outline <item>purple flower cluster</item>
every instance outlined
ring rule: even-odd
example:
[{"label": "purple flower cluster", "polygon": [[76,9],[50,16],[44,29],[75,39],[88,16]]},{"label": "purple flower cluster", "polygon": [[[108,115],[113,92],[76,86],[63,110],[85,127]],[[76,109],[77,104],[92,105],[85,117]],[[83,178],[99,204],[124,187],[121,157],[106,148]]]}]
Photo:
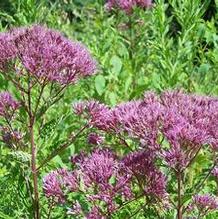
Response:
[{"label": "purple flower cluster", "polygon": [[5,118],[10,119],[13,115],[16,110],[20,107],[20,104],[15,100],[13,98],[9,92],[1,92],[0,95],[0,116],[7,117]]},{"label": "purple flower cluster", "polygon": [[[73,107],[75,113],[87,121],[90,127],[107,136],[111,136],[129,149],[129,153],[116,156],[113,152],[108,149],[96,149],[89,155],[83,153],[71,158],[75,171],[69,172],[73,179],[63,180],[63,176],[59,176],[63,182],[60,188],[68,187],[69,191],[78,191],[82,181],[83,185],[82,190],[85,194],[87,202],[91,203],[91,208],[88,214],[86,212],[86,218],[104,218],[104,215],[110,215],[115,212],[119,206],[116,202],[118,196],[128,200],[132,200],[139,194],[146,197],[150,204],[163,204],[162,206],[168,205],[170,200],[167,190],[167,177],[161,170],[171,168],[177,173],[183,174],[183,172],[191,163],[203,147],[207,147],[215,153],[218,147],[218,129],[217,125],[218,121],[218,99],[210,97],[191,95],[178,91],[169,91],[158,94],[147,92],[141,100],[134,100],[126,103],[122,103],[112,108],[95,101],[89,101],[76,103]],[[192,206],[206,210],[210,210],[217,209],[217,200],[211,196],[207,195],[201,196],[194,196]],[[102,144],[102,137],[95,133],[91,133],[88,137],[88,143],[96,145]],[[77,202],[72,209],[80,209]],[[217,170],[215,169],[212,174],[217,177]],[[132,185],[137,185],[137,192],[134,190]],[[103,201],[104,205],[97,205],[95,204]],[[73,184],[72,189],[69,189],[70,182]],[[45,190],[48,197],[50,193]]]},{"label": "purple flower cluster", "polygon": [[104,139],[104,138],[96,133],[90,133],[88,137],[88,143],[94,145],[99,145],[103,143]]},{"label": "purple flower cluster", "polygon": [[96,127],[101,130],[107,131],[114,128],[113,119],[112,120],[113,115],[111,115],[111,110],[107,106],[96,101],[87,101],[83,102],[79,102],[74,104],[73,107],[74,113],[84,118],[84,119],[88,119],[90,127],[91,126],[92,126]]},{"label": "purple flower cluster", "polygon": [[49,174],[44,177],[43,182],[43,189],[45,194],[47,198],[52,198],[57,202],[62,203],[66,202],[65,201],[64,189],[66,188],[70,191],[76,191],[78,188],[78,175],[76,171],[74,172],[69,172],[68,170],[64,169],[58,169],[60,170],[50,172]]},{"label": "purple flower cluster", "polygon": [[212,172],[212,174],[218,181],[218,167],[215,167]]},{"label": "purple flower cluster", "polygon": [[120,9],[124,11],[129,14],[130,13],[131,13],[134,7],[146,8],[150,8],[152,5],[152,0],[108,0],[106,4],[107,11],[108,10],[110,10],[116,8]]},{"label": "purple flower cluster", "polygon": [[8,146],[12,148],[16,148],[22,139],[23,137],[22,133],[16,130],[11,130],[11,128],[7,127],[2,127],[1,126],[0,131],[2,137],[2,141]]},{"label": "purple flower cluster", "polygon": [[203,216],[212,211],[218,210],[218,201],[217,197],[207,194],[203,195],[195,195],[192,202],[188,207],[190,212],[194,210],[195,209],[197,209],[199,213],[199,215],[201,215]]},{"label": "purple flower cluster", "polygon": [[[145,94],[144,99],[136,101],[132,101],[119,105],[114,108],[110,108],[102,104],[91,101],[92,102],[79,103],[76,107],[77,114],[81,115],[89,121],[90,125],[111,134],[126,136],[126,134],[133,139],[138,139],[143,147],[155,151],[161,156],[163,157],[168,165],[176,170],[182,170],[187,167],[189,163],[198,151],[205,145],[210,145],[213,150],[217,150],[218,146],[218,129],[217,125],[218,121],[218,99],[210,97],[206,97],[194,95],[190,95],[177,91],[167,91],[158,96],[152,93]],[[159,139],[162,139],[168,142],[168,148],[163,148]]]},{"label": "purple flower cluster", "polygon": [[15,45],[13,43],[13,38],[11,34],[7,33],[0,33],[0,52],[1,50],[0,59],[0,70],[3,70],[6,62],[7,63],[10,60],[14,58],[16,54],[15,49]]},{"label": "purple flower cluster", "polygon": [[45,194],[47,198],[51,198],[50,197],[55,199],[55,201],[62,203],[64,202],[64,194],[61,187],[61,177],[62,175],[57,171],[53,171],[44,177],[43,182],[43,189]]},{"label": "purple flower cluster", "polygon": [[[91,203],[93,207],[87,215],[87,218],[95,218],[90,216],[93,215],[99,215],[96,218],[102,218],[102,212],[109,214],[113,213],[116,209],[116,203],[115,199],[120,195],[126,199],[130,199],[131,197],[130,183],[128,175],[120,172],[120,162],[112,152],[108,149],[95,149],[90,155],[86,155],[83,153],[71,159],[75,168],[73,171],[60,170],[52,172],[45,176],[43,182],[43,186],[46,197],[51,197],[57,201],[62,203],[68,199],[65,193],[74,192],[82,192],[82,194],[85,194],[87,202]],[[96,203],[101,202],[107,204],[107,209],[99,209]],[[76,210],[75,214],[78,214],[78,207]],[[82,208],[80,214],[83,214]],[[73,208],[70,210],[74,212]]]},{"label": "purple flower cluster", "polygon": [[111,109],[103,104],[94,101],[79,103],[74,105],[74,111],[76,114],[81,116],[89,121],[90,126],[93,126],[103,131],[108,132],[113,132],[116,134],[121,134],[126,133],[133,138],[138,138],[143,145],[148,145],[152,149],[160,147],[157,143],[159,121],[163,108],[159,102],[157,98],[152,92],[146,95],[144,100],[135,101],[131,101],[126,103],[121,104]]},{"label": "purple flower cluster", "polygon": [[170,166],[176,169],[181,169],[185,168],[198,150],[203,146],[208,144],[214,149],[216,150],[218,145],[217,142],[217,134],[215,134],[218,130],[216,124],[218,120],[218,113],[217,109],[218,105],[218,100],[214,98],[205,97],[193,95],[188,95],[181,92],[166,92],[162,94],[161,99],[165,109],[162,118],[162,130],[163,134],[170,144],[170,149],[166,151],[165,156],[166,160]]},{"label": "purple flower cluster", "polygon": [[154,161],[155,161],[155,155],[150,151],[137,151],[129,154],[124,157],[122,161],[125,172],[128,173],[131,178],[134,178],[137,182],[143,189],[145,193],[146,196],[150,196],[155,199],[155,198],[162,199],[167,198],[166,185],[166,178],[164,174],[157,168]]},{"label": "purple flower cluster", "polygon": [[91,75],[96,71],[96,63],[91,56],[87,49],[81,44],[77,42],[73,42],[67,39],[59,33],[41,26],[36,25],[31,27],[16,29],[0,35],[0,47],[1,51],[0,58],[0,70],[7,66],[8,62],[18,59],[28,73],[40,80],[54,81],[63,84],[68,84],[76,82],[79,78]]}]

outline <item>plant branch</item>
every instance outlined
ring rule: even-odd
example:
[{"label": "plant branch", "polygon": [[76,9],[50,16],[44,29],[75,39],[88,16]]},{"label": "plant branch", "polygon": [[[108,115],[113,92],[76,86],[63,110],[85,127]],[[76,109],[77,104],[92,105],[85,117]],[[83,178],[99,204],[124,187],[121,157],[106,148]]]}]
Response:
[{"label": "plant branch", "polygon": [[33,181],[34,197],[34,217],[35,219],[39,219],[40,218],[39,211],[39,200],[38,183],[38,178],[36,168],[36,158],[37,154],[36,147],[34,141],[34,132],[33,128],[34,124],[34,117],[33,117],[31,118],[30,119],[30,123],[29,130],[30,134],[31,150],[32,157],[31,158],[31,168],[33,177]]},{"label": "plant branch", "polygon": [[43,83],[41,87],[39,95],[37,99],[36,106],[35,105],[34,115],[36,115],[40,102],[44,89],[46,85],[46,83]]},{"label": "plant branch", "polygon": [[177,191],[178,198],[177,213],[177,219],[181,219],[183,218],[182,213],[182,201],[181,188],[182,190],[181,186],[182,180],[182,175],[180,171],[177,173],[177,182],[178,186]]},{"label": "plant branch", "polygon": [[200,192],[200,190],[204,184],[205,182],[209,177],[216,166],[217,164],[217,162],[215,162],[212,167],[211,167],[209,171],[203,180],[200,182],[198,184],[195,188],[195,189],[196,194],[199,190]]},{"label": "plant branch", "polygon": [[191,159],[187,165],[186,168],[188,168],[193,162],[195,158],[196,158],[200,151],[202,147],[202,146],[203,145],[199,146],[195,154]]},{"label": "plant branch", "polygon": [[46,158],[42,161],[40,165],[37,169],[38,172],[39,170],[40,169],[51,160],[58,155],[73,143],[77,138],[89,125],[87,124],[81,128],[77,133],[70,138],[70,140],[69,140],[65,143],[60,146],[60,147],[56,149]]}]

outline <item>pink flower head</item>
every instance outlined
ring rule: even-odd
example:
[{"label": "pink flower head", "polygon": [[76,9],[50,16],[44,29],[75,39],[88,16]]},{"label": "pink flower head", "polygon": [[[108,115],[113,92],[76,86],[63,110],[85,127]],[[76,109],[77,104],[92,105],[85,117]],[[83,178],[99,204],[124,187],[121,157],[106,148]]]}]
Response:
[{"label": "pink flower head", "polygon": [[96,63],[91,56],[87,49],[81,44],[77,42],[73,42],[69,40],[63,36],[59,33],[55,31],[41,26],[36,25],[31,27],[25,28],[19,28],[14,30],[4,36],[1,44],[1,37],[0,39],[0,47],[6,40],[5,46],[10,48],[7,53],[7,48],[4,49],[5,53],[0,55],[0,62],[2,63],[11,59],[17,58],[21,63],[25,69],[29,73],[40,80],[44,80],[53,81],[57,82],[61,84],[66,84],[75,83],[79,79],[83,77],[91,75],[95,72],[96,68]]},{"label": "pink flower head", "polygon": [[111,177],[112,177],[116,170],[116,163],[114,155],[110,150],[107,150],[95,149],[90,156],[86,157],[80,165],[81,165],[81,169],[84,181],[87,186],[90,186],[92,183],[101,184],[103,188],[105,186],[106,188],[108,184]]},{"label": "pink flower head", "polygon": [[20,132],[16,130],[11,130],[10,128],[6,127],[1,127],[0,130],[1,131],[2,141],[8,146],[12,147],[16,147],[18,143],[22,140],[23,136],[24,135]]},{"label": "pink flower head", "polygon": [[168,165],[175,170],[178,171],[178,170],[181,171],[187,166],[188,162],[188,160],[186,156],[184,151],[179,147],[175,146],[171,146],[171,147],[168,151],[164,151],[163,154],[163,156]]},{"label": "pink flower head", "polygon": [[94,206],[88,214],[87,213],[86,219],[107,219],[103,216],[102,215],[99,207],[95,206]]},{"label": "pink flower head", "polygon": [[16,48],[13,42],[13,38],[10,33],[0,33],[0,52],[1,50],[0,57],[0,70],[4,70],[5,64],[10,60],[14,58],[15,58],[16,54]]},{"label": "pink flower head", "polygon": [[155,150],[159,148],[157,141],[158,135],[158,129],[160,121],[160,117],[162,114],[163,108],[160,103],[157,96],[152,93],[146,93],[143,100],[133,101],[128,102],[124,104],[119,105],[113,109],[113,121],[116,121],[117,127],[117,131],[119,132],[123,131],[127,133],[130,137],[134,138],[139,139],[143,146],[147,146],[150,148]]},{"label": "pink flower head", "polygon": [[130,14],[132,11],[134,7],[145,8],[150,8],[152,5],[152,0],[108,0],[106,4],[106,9],[110,11],[111,10],[117,8],[124,11],[128,14]]},{"label": "pink flower head", "polygon": [[137,151],[139,152],[135,152],[131,153],[124,157],[122,161],[123,165],[123,167],[128,174],[132,177],[136,177],[140,181],[144,188],[145,194],[160,198],[164,198],[167,196],[166,189],[166,178],[162,172],[155,166],[154,160],[155,156],[152,152],[153,151]]},{"label": "pink flower head", "polygon": [[111,110],[107,106],[96,101],[83,101],[85,102],[80,102],[73,104],[73,109],[76,114],[82,116],[86,119],[88,119],[90,126],[93,126],[101,130],[109,130],[114,128],[115,124],[114,125],[113,115],[111,114]]},{"label": "pink flower head", "polygon": [[163,113],[161,117],[161,122],[162,126],[161,131],[169,143],[170,147],[164,154],[166,160],[170,166],[174,168],[179,169],[185,168],[195,153],[205,145],[211,145],[213,149],[217,146],[217,141],[218,137],[217,133],[218,129],[216,124],[218,120],[218,113],[217,109],[218,105],[218,100],[214,98],[187,94],[183,93],[180,91],[169,91],[161,94],[161,102],[164,108]]},{"label": "pink flower head", "polygon": [[218,210],[218,201],[217,197],[207,194],[203,195],[195,195],[193,198],[193,203],[198,209],[202,211],[202,210],[206,210],[206,209],[211,211],[212,210]]},{"label": "pink flower head", "polygon": [[53,198],[58,202],[63,203],[65,199],[64,198],[64,194],[61,187],[60,175],[59,174],[57,171],[53,171],[44,177],[43,182],[43,189],[46,196],[48,198],[52,197]]},{"label": "pink flower head", "polygon": [[[76,165],[73,165],[74,170],[70,171],[63,170],[59,170],[51,173],[46,176],[43,181],[43,186],[46,197],[52,197],[60,202],[66,199],[66,202],[68,196],[64,197],[63,194],[68,194],[69,192],[73,192],[80,193],[82,190],[86,195],[86,200],[93,208],[96,202],[102,202],[107,208],[107,212],[113,213],[116,209],[116,197],[123,197],[126,201],[133,197],[132,196],[130,180],[130,174],[124,171],[121,164],[119,160],[112,151],[106,148],[102,149],[97,149],[93,150],[90,154],[81,154],[72,158],[72,162]],[[70,208],[69,213],[74,214],[78,213],[82,214],[80,207],[77,202],[77,210]],[[97,217],[94,213],[98,213],[92,210],[88,213],[89,217],[87,218],[92,218],[91,216],[92,214],[95,219],[94,215]]]},{"label": "pink flower head", "polygon": [[104,139],[104,138],[96,133],[90,133],[88,137],[88,143],[94,145],[99,145],[103,143]]},{"label": "pink flower head", "polygon": [[50,172],[50,173],[43,178],[43,189],[45,194],[47,198],[51,197],[55,198],[56,201],[61,203],[65,201],[64,193],[64,189],[66,189],[69,191],[76,191],[78,187],[78,177],[76,172],[72,172],[68,171],[65,169],[58,169],[60,170]]},{"label": "pink flower head", "polygon": [[0,116],[12,118],[10,117],[13,116],[14,112],[20,107],[20,104],[15,100],[13,98],[9,92],[1,92],[0,95]]},{"label": "pink flower head", "polygon": [[213,172],[212,170],[212,175],[218,179],[218,167],[216,167],[217,168],[214,168]]}]

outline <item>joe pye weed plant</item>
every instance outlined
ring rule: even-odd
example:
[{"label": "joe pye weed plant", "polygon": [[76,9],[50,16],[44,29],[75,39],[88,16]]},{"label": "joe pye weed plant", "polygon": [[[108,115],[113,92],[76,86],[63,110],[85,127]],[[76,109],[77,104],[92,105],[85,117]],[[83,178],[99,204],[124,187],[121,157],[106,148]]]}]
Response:
[{"label": "joe pye weed plant", "polygon": [[[209,194],[204,191],[207,186],[216,185],[217,175],[217,125],[218,114],[217,110],[218,98],[191,95],[178,91],[168,91],[158,95],[151,93],[146,93],[143,99],[124,103],[112,108],[95,101],[81,102],[74,105],[74,112],[87,122],[92,131],[88,137],[89,144],[95,147],[87,152],[82,152],[76,156],[72,156],[71,161],[73,170],[61,169],[49,173],[44,179],[44,190],[46,197],[54,203],[68,206],[68,213],[77,218],[135,218],[172,218],[175,214],[177,219],[188,218],[203,218],[208,214],[216,212],[218,208],[218,200],[216,196],[217,185],[213,187],[213,194]],[[202,158],[206,162],[198,172],[197,167]],[[108,143],[106,139],[114,139]]]},{"label": "joe pye weed plant", "polygon": [[92,75],[96,70],[96,63],[87,50],[83,45],[77,42],[72,42],[64,37],[59,33],[41,26],[36,25],[31,27],[17,28],[5,33],[1,33],[0,38],[0,47],[1,51],[0,60],[0,69],[1,73],[5,79],[11,82],[16,89],[16,94],[19,99],[15,100],[9,92],[2,92],[0,96],[0,114],[3,124],[1,127],[2,141],[13,150],[22,150],[31,154],[31,159],[30,166],[32,174],[32,182],[27,181],[27,185],[32,201],[33,215],[28,217],[40,218],[40,208],[38,186],[38,181],[39,169],[66,147],[77,137],[72,135],[63,145],[44,160],[37,160],[37,140],[40,129],[40,122],[50,107],[57,103],[63,96],[65,89],[69,86],[76,83],[80,79]]},{"label": "joe pye weed plant", "polygon": [[[95,92],[91,88],[85,98],[93,96],[111,104],[107,105],[94,100],[77,102],[81,95],[69,88],[81,79],[94,74],[97,69],[95,61],[85,47],[77,42],[72,42],[56,31],[37,25],[14,29],[0,34],[0,80],[0,85],[9,83],[0,94],[0,134],[2,159],[7,159],[1,165],[0,174],[3,178],[1,188],[8,187],[6,191],[10,191],[10,183],[13,182],[16,192],[8,192],[11,200],[16,199],[13,204],[4,197],[5,206],[0,208],[0,217],[7,218],[1,210],[11,205],[9,210],[2,210],[16,218],[82,218],[93,219],[130,218],[197,219],[204,218],[209,219],[218,217],[218,202],[217,198],[218,172],[217,156],[218,140],[218,101],[217,97],[189,94],[182,90],[166,90],[166,88],[183,87],[188,91],[199,91],[209,93],[216,93],[216,87],[211,85],[216,83],[216,21],[204,21],[205,14],[208,9],[209,1],[203,3],[199,0],[194,1],[160,0],[153,1],[145,0],[109,0],[93,2],[96,8],[85,8],[86,3],[70,1],[74,7],[62,8],[62,2],[52,6],[52,22],[66,31],[73,31],[76,37],[88,45],[100,62],[102,73],[95,77]],[[33,23],[34,17],[30,9],[24,18],[18,12],[18,23]],[[160,93],[146,92],[142,98],[116,104],[119,102],[140,96],[143,91],[152,88]],[[64,164],[66,157],[59,155],[69,147],[71,154],[69,164]],[[65,110],[66,105],[76,99],[73,105],[73,113]],[[63,123],[60,129],[53,128],[59,120]],[[67,92],[69,100],[63,99]],[[63,5],[68,6],[68,1],[64,1]],[[18,167],[14,168],[14,158]],[[31,0],[27,4],[31,9]],[[36,6],[33,11],[39,13]],[[57,118],[61,114],[65,119]],[[17,199],[22,200],[21,206]],[[72,24],[68,19],[70,15]],[[44,22],[44,18],[39,23]]]}]

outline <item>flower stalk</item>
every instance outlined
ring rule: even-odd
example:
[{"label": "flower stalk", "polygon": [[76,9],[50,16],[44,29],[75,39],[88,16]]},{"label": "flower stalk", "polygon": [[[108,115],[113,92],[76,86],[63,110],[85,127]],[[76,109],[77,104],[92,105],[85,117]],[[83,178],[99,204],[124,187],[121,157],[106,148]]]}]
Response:
[{"label": "flower stalk", "polygon": [[30,134],[31,150],[31,166],[33,181],[34,200],[34,218],[36,219],[40,219],[40,211],[39,200],[38,183],[38,177],[36,165],[37,157],[37,148],[34,141],[34,117],[33,117],[31,118],[30,119],[30,123],[29,130]]},{"label": "flower stalk", "polygon": [[178,186],[177,190],[178,194],[178,198],[177,213],[177,219],[183,219],[183,213],[182,198],[182,173],[179,171],[177,174],[177,180]]}]

